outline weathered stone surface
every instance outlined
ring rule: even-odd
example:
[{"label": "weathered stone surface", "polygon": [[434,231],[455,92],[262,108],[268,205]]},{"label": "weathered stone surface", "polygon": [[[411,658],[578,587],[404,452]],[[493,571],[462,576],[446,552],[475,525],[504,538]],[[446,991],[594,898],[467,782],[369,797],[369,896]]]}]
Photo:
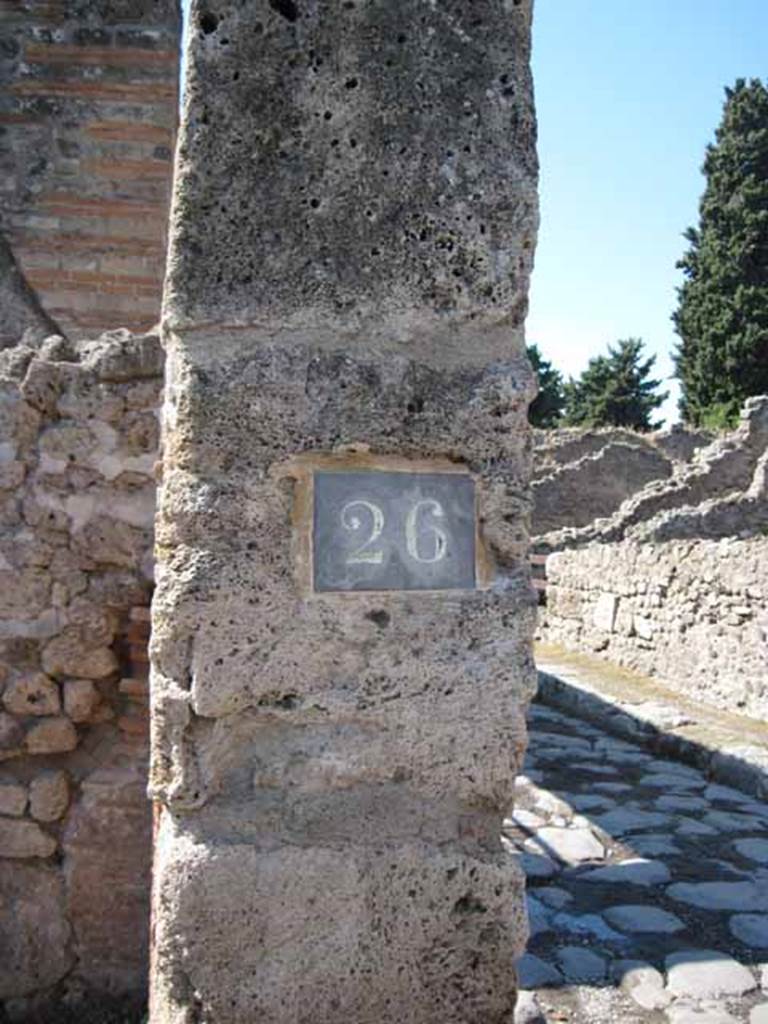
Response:
[{"label": "weathered stone surface", "polygon": [[[158,443],[156,414],[161,389],[159,340],[120,333],[82,346],[53,338],[37,349],[5,350],[0,361],[0,484],[13,483],[16,489],[0,505],[0,759],[13,760],[13,769],[0,785],[3,847],[20,867],[26,857],[50,857],[51,872],[75,880],[69,912],[82,952],[83,972],[70,978],[55,1010],[46,1004],[45,990],[63,956],[71,964],[70,939],[56,955],[24,937],[25,924],[16,937],[0,936],[4,951],[13,942],[15,969],[8,973],[5,1010],[9,1020],[46,1019],[50,1013],[67,1013],[71,1000],[89,1000],[98,989],[99,1016],[105,1016],[104,993],[114,992],[124,1008],[145,998],[149,845],[144,769],[147,755],[144,736],[104,726],[127,702],[114,685],[119,673],[143,681],[147,671],[147,628],[130,609],[148,602],[151,586],[151,529],[155,485],[150,475]],[[99,817],[96,841],[76,810],[79,799],[88,800],[88,773],[117,757],[138,767],[131,800],[115,798],[114,821]],[[56,841],[64,816],[79,823],[84,851],[56,858]],[[28,893],[29,905],[42,915],[47,902],[51,923],[60,919],[63,890],[42,883],[41,893]],[[148,687],[130,697],[131,709],[145,732],[141,704]],[[52,970],[34,961],[35,956],[49,959]]]},{"label": "weathered stone surface", "polygon": [[668,867],[661,861],[638,858],[631,858],[620,862],[594,869],[580,876],[581,880],[596,883],[616,883],[649,886],[664,884],[670,880],[671,874]]},{"label": "weathered stone surface", "polygon": [[[465,999],[488,1007],[488,1019],[512,1012],[508,983],[509,958],[519,956],[523,923],[519,915],[522,879],[492,859],[483,862],[424,846],[400,847],[396,854],[371,847],[349,848],[342,859],[332,848],[260,850],[250,845],[204,846],[176,831],[166,815],[156,849],[160,855],[161,899],[170,901],[174,914],[159,918],[156,951],[163,965],[176,962],[175,933],[182,930],[187,939],[190,991],[201,993],[201,1012],[244,1020],[265,1008],[269,1021],[280,1019],[266,1008],[277,999],[290,1017],[296,1017],[308,991],[315,996],[314,1019],[329,1019],[341,1000],[350,1007],[350,1018],[357,1021],[413,1019],[414,1000],[423,1001],[426,988],[432,1001],[420,1013],[420,1019],[437,1022],[455,1016],[457,992],[445,986],[444,963],[448,962]],[[166,856],[183,865],[191,884],[182,886],[163,867]],[[264,923],[245,936],[242,921],[253,913]],[[356,985],[349,978],[375,972],[381,983]],[[478,976],[495,980],[491,992],[478,990]],[[222,955],[231,948],[233,932],[237,937],[237,961]],[[406,954],[402,961],[394,960],[388,947],[393,943]],[[265,976],[263,965],[268,940],[272,971]],[[327,921],[332,917],[345,921],[345,927],[328,930]],[[421,956],[427,949],[440,950],[438,962]],[[415,903],[422,909],[417,918],[402,911]],[[251,884],[242,890],[243,865]],[[381,929],[369,928],[371,910]],[[213,862],[217,885],[210,885]],[[198,925],[201,919],[208,923],[204,934]],[[386,889],[378,883],[384,873]],[[268,906],[275,908],[264,921]]]},{"label": "weathered stone surface", "polygon": [[666,1012],[667,1021],[671,1024],[738,1024],[738,1019],[724,1008],[711,1002],[704,1003],[685,999],[675,1002]]},{"label": "weathered stone surface", "polygon": [[567,828],[547,827],[538,830],[537,835],[526,842],[526,848],[531,852],[536,852],[555,856],[567,864],[575,864],[600,858],[603,853],[603,845],[589,828]]},{"label": "weathered stone surface", "polygon": [[28,796],[26,787],[11,776],[1,775],[0,780],[0,814],[17,817],[23,815],[26,808]]},{"label": "weathered stone surface", "polygon": [[38,721],[28,731],[25,738],[26,748],[30,754],[48,754],[65,752],[74,750],[78,743],[78,736],[75,727],[67,718],[59,717],[52,717]]},{"label": "weathered stone surface", "polygon": [[[73,948],[79,958],[78,975],[95,989],[123,996],[130,994],[140,997],[146,993],[151,833],[151,808],[146,798],[143,760],[139,758],[134,766],[101,768],[84,780],[81,798],[69,813],[62,842],[67,876],[66,908],[74,927]],[[103,884],[106,870],[110,884]]]},{"label": "weathered stone surface", "polygon": [[[182,1024],[192,995],[219,1024],[311,1018],[314,1024],[501,1019],[512,1014],[516,982],[510,966],[524,946],[522,876],[497,839],[526,741],[522,707],[534,689],[530,643],[534,612],[527,565],[529,375],[521,332],[537,218],[529,63],[530,3],[488,4],[480,18],[464,4],[445,9],[407,0],[394,5],[271,5],[192,10],[186,108],[179,155],[164,326],[168,365],[152,640],[153,746],[151,792],[163,809],[156,859],[156,951],[151,1020]],[[308,493],[312,468],[350,472],[470,472],[479,496],[476,590],[314,593]]]},{"label": "weathered stone surface", "polygon": [[84,649],[82,636],[79,630],[74,629],[63,632],[48,643],[43,650],[42,661],[45,671],[51,675],[70,675],[93,679],[105,678],[117,670],[118,662],[112,650],[106,646]]},{"label": "weathered stone surface", "polygon": [[60,819],[64,814],[69,803],[69,794],[70,790],[68,777],[65,771],[45,772],[31,781],[29,792],[30,810],[32,817],[39,821],[50,822]]},{"label": "weathered stone surface", "polygon": [[74,679],[65,681],[63,685],[64,705],[64,710],[67,716],[74,722],[85,722],[89,720],[100,702],[100,694],[94,682],[90,679]]},{"label": "weathered stone surface", "polygon": [[561,970],[567,981],[573,984],[581,984],[600,981],[605,978],[607,969],[606,960],[601,956],[587,949],[576,946],[562,946],[557,953],[557,957]]},{"label": "weathered stone surface", "polygon": [[643,961],[635,960],[619,960],[614,963],[612,969],[613,976],[619,983],[622,988],[641,1008],[651,1010],[662,1009],[670,1003],[672,998],[664,989],[664,976],[651,965]]},{"label": "weathered stone surface", "polygon": [[623,931],[631,933],[645,932],[663,934],[673,934],[681,930],[685,927],[684,923],[675,915],[656,907],[644,905],[618,905],[606,909],[603,914],[610,924]]},{"label": "weathered stone surface", "polygon": [[736,840],[733,845],[738,852],[749,859],[760,864],[768,864],[768,840],[757,838],[744,839]]},{"label": "weathered stone surface", "polygon": [[735,914],[730,918],[729,925],[731,933],[743,943],[751,948],[768,949],[768,914]]},{"label": "weathered stone surface", "polygon": [[676,996],[690,996],[700,999],[704,999],[730,995],[742,995],[756,987],[755,981],[750,971],[727,954],[715,950],[699,949],[688,949],[668,955],[665,960],[667,976],[667,988]]},{"label": "weathered stone surface", "polygon": [[763,567],[768,559],[767,513],[762,528],[734,538],[671,540],[661,543],[640,543],[630,538],[618,543],[598,544],[552,553],[547,560],[547,602],[539,624],[539,637],[546,642],[585,652],[599,651],[602,658],[656,678],[697,702],[763,719],[768,715],[768,685],[765,671],[764,624],[768,619],[768,593],[765,588]]},{"label": "weathered stone surface", "polygon": [[64,911],[64,886],[60,874],[48,866],[14,863],[0,863],[0,900],[3,910],[0,916],[0,947],[4,950],[0,962],[0,998],[19,997],[45,989],[59,981],[71,968],[74,960],[69,946],[70,930]]},{"label": "weathered stone surface", "polygon": [[752,882],[731,882],[718,881],[714,882],[676,883],[668,888],[667,893],[671,898],[690,905],[707,909],[745,911],[768,909],[768,893],[764,892],[760,886]]},{"label": "weathered stone surface", "polygon": [[8,711],[14,714],[21,715],[46,716],[57,715],[61,709],[61,703],[59,689],[56,683],[46,675],[41,672],[33,675],[19,677],[7,685],[2,697],[3,703]]},{"label": "weathered stone surface", "polygon": [[524,954],[517,962],[516,966],[519,984],[522,989],[533,989],[560,985],[563,981],[562,975],[554,966],[531,954]]},{"label": "weathered stone surface", "polygon": [[17,858],[37,857],[42,858],[50,856],[56,850],[56,840],[42,829],[34,822],[25,819],[11,818],[0,818],[0,857]]}]

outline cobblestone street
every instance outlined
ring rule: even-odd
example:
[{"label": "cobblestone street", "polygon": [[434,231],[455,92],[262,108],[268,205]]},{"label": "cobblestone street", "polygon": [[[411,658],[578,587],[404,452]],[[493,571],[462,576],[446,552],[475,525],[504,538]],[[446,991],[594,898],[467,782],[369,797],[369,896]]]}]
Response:
[{"label": "cobblestone street", "polygon": [[519,778],[514,815],[505,822],[506,842],[527,874],[531,937],[526,954],[518,964],[522,989],[516,1018],[519,1024],[559,1020],[587,1024],[768,1024],[768,804],[736,789],[712,782],[698,769],[664,758],[542,704],[534,704],[529,715],[530,740],[524,775]]}]

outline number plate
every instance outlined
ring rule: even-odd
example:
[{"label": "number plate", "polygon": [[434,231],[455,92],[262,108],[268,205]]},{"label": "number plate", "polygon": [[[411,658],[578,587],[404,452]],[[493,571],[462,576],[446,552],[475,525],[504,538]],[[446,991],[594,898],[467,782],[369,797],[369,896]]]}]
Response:
[{"label": "number plate", "polygon": [[315,471],[313,475],[313,579],[315,591],[441,590],[476,588],[475,552],[476,539],[475,484],[470,476],[460,473],[418,473],[371,471]]}]

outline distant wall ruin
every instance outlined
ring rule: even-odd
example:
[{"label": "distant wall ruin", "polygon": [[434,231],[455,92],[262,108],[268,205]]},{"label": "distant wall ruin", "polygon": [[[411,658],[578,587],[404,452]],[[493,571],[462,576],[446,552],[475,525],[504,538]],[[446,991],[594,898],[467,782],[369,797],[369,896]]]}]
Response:
[{"label": "distant wall ruin", "polygon": [[[678,462],[671,474],[637,489],[610,515],[587,524],[540,533],[533,544],[540,553],[550,553],[546,563],[546,602],[540,614],[539,639],[573,649],[597,653],[614,662],[661,678],[666,684],[708,704],[762,718],[768,715],[768,600],[765,569],[768,564],[768,397],[748,399],[738,429],[697,450],[690,462]],[[585,469],[599,453],[568,464],[570,488],[590,485]],[[556,471],[548,480],[560,479]]]}]

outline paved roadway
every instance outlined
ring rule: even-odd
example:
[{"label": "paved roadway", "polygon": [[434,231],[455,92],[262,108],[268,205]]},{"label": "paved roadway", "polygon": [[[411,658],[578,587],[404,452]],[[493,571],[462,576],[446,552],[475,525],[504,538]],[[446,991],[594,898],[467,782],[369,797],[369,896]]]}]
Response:
[{"label": "paved roadway", "polygon": [[507,848],[519,859],[527,875],[531,942],[518,966],[522,990],[516,1017],[517,1023],[628,1024],[768,1024],[768,805],[740,791],[710,782],[700,770],[658,756],[540,703],[531,706],[529,755],[518,783],[515,812],[505,825]]}]

